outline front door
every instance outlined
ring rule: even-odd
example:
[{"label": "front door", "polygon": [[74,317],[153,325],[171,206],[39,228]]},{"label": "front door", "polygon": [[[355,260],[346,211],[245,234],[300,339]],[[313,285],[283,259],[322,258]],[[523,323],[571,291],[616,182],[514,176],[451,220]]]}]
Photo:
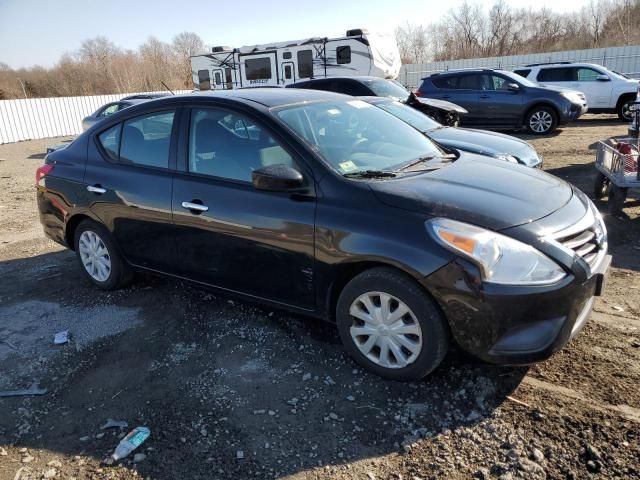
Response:
[{"label": "front door", "polygon": [[483,114],[488,125],[516,125],[520,123],[522,111],[522,100],[523,96],[520,90],[511,90],[507,87],[513,82],[503,76],[495,74],[482,74],[480,77],[480,85],[481,89],[478,96],[478,108]]},{"label": "front door", "polygon": [[[183,276],[211,285],[307,309],[314,308],[314,233],[315,197],[295,198],[286,193],[259,191],[251,184],[251,171],[265,166],[284,163],[299,168],[300,162],[294,161],[292,152],[266,129],[243,114],[217,108],[194,108],[185,120],[190,122],[187,142],[183,142],[185,171],[176,175],[174,182],[172,206],[178,239],[178,257]],[[301,170],[307,179],[312,178]]]},{"label": "front door", "polygon": [[595,69],[587,67],[575,67],[573,77],[575,81],[571,83],[571,88],[584,93],[589,107],[594,109],[605,108],[611,108],[612,82],[608,81],[598,80],[609,76]]},{"label": "front door", "polygon": [[276,51],[271,52],[251,54],[243,54],[239,55],[240,68],[241,74],[241,82],[243,87],[251,86],[270,85],[278,85],[279,81],[279,77],[276,60]]}]

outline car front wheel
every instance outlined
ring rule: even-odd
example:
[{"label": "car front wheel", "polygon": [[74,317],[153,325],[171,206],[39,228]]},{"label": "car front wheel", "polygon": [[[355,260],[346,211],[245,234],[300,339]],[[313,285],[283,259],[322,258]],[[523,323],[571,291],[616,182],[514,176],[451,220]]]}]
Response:
[{"label": "car front wheel", "polygon": [[631,105],[636,101],[634,97],[630,97],[626,99],[621,101],[618,107],[617,112],[619,119],[625,122],[631,122],[633,119],[633,114],[631,110]]},{"label": "car front wheel", "polygon": [[346,350],[359,364],[380,376],[394,380],[417,380],[427,375],[440,364],[448,348],[448,329],[444,318],[434,303],[413,279],[391,268],[381,267],[365,271],[354,278],[345,286],[338,301],[336,315],[339,333]]},{"label": "car front wheel", "polygon": [[91,220],[84,220],[78,226],[74,234],[74,242],[76,255],[83,271],[87,278],[95,285],[104,290],[111,290],[119,288],[129,283],[132,277],[132,272],[118,251],[110,233],[101,225]]},{"label": "car front wheel", "polygon": [[525,124],[529,132],[535,135],[543,135],[548,134],[554,131],[557,125],[557,116],[554,110],[548,107],[541,106],[539,107],[534,107],[527,115],[525,119]]}]

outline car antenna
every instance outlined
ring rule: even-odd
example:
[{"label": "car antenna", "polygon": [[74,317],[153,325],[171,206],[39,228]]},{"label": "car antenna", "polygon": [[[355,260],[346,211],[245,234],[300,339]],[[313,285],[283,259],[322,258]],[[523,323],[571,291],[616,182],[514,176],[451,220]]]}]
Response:
[{"label": "car antenna", "polygon": [[160,83],[164,86],[165,89],[169,91],[172,95],[176,95],[175,94],[165,83],[161,81]]}]

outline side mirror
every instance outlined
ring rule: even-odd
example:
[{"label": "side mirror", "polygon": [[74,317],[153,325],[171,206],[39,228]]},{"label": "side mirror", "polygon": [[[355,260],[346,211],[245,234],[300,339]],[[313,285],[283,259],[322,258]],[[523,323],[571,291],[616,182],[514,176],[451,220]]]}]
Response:
[{"label": "side mirror", "polygon": [[520,86],[516,83],[509,83],[507,86],[508,90],[512,91],[517,92],[520,90]]},{"label": "side mirror", "polygon": [[596,79],[597,81],[606,82],[610,81],[610,78],[606,75],[603,74],[601,75],[596,76]]},{"label": "side mirror", "polygon": [[277,164],[263,167],[252,172],[252,182],[255,188],[259,190],[274,191],[288,191],[297,189],[303,186],[304,182],[302,174],[294,168],[284,164]]}]

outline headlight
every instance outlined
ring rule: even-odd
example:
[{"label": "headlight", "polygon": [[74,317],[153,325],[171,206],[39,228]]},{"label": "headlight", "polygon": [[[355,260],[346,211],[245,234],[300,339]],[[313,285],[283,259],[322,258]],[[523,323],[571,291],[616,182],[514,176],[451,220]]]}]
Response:
[{"label": "headlight", "polygon": [[507,161],[511,163],[519,163],[518,159],[515,157],[511,155],[507,154],[499,154],[494,157],[498,159]]},{"label": "headlight", "polygon": [[582,103],[580,96],[576,93],[572,92],[560,92],[560,95],[567,99],[573,103],[580,104]]},{"label": "headlight", "polygon": [[455,253],[459,254],[477,264],[481,271],[483,280],[490,283],[517,285],[538,285],[555,283],[565,277],[566,273],[560,266],[536,249],[526,244],[501,234],[465,223],[442,218],[436,218],[426,222],[427,228],[441,245]]}]

